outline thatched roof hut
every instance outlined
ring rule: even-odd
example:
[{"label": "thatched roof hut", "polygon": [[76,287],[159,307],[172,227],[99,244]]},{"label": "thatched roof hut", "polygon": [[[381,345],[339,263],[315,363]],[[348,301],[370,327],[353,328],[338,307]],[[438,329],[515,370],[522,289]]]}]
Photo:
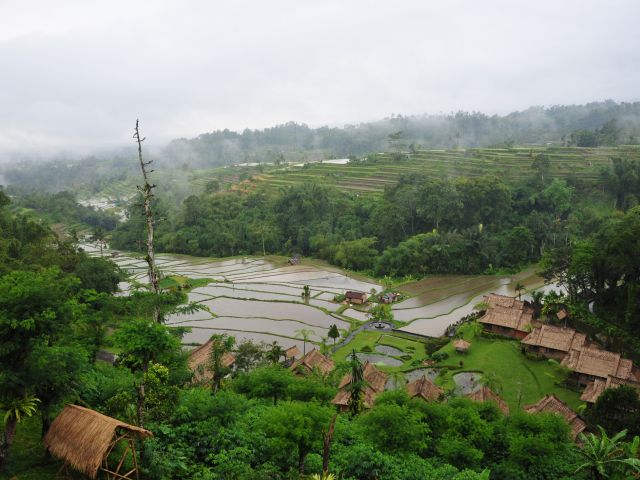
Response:
[{"label": "thatched roof hut", "polygon": [[335,367],[335,363],[330,359],[325,356],[316,349],[315,348],[299,359],[294,361],[290,368],[295,373],[300,373],[304,374],[311,373],[315,368],[323,375],[328,375]]},{"label": "thatched roof hut", "polygon": [[[123,422],[99,413],[93,410],[75,405],[67,405],[53,422],[44,439],[44,443],[48,451],[54,456],[64,461],[67,465],[95,480],[99,471],[109,472],[111,478],[118,478],[129,479],[135,473],[137,478],[137,462],[135,454],[134,438],[144,438],[153,436],[152,432]],[[120,442],[124,442],[128,444],[121,458],[119,465],[112,471],[108,464],[108,458],[115,445]],[[127,454],[132,455],[134,468],[129,472],[119,473]]]},{"label": "thatched roof hut", "polygon": [[456,351],[460,353],[466,353],[470,347],[471,345],[470,343],[462,339],[459,339],[455,341],[454,340],[453,345]]},{"label": "thatched roof hut", "polygon": [[[199,382],[211,380],[212,374],[206,367],[210,357],[212,340],[209,340],[204,344],[196,348],[190,352],[188,360],[189,366],[194,373],[194,381]],[[222,355],[222,365],[225,367],[229,367],[235,363],[235,356],[231,353],[227,352]]]},{"label": "thatched roof hut", "polygon": [[297,345],[294,345],[286,350],[285,353],[285,357],[288,359],[294,359],[299,356],[301,352],[300,351]]},{"label": "thatched roof hut", "polygon": [[491,294],[485,297],[485,302],[489,305],[485,315],[477,320],[487,329],[495,333],[512,336],[518,338],[524,338],[532,327],[533,315],[533,309],[526,303],[511,297],[494,294]]},{"label": "thatched roof hut", "polygon": [[622,379],[637,380],[634,374],[634,366],[631,360],[622,358],[620,354],[592,347],[588,348],[576,349],[571,349],[564,359],[562,360],[561,364],[579,374],[585,375],[586,377],[606,379],[610,375]]},{"label": "thatched roof hut", "polygon": [[580,398],[583,401],[590,403],[595,403],[603,392],[607,389],[614,389],[624,385],[633,387],[640,392],[640,382],[630,379],[624,379],[609,375],[606,380],[598,378],[588,384]]},{"label": "thatched roof hut", "polygon": [[585,422],[566,404],[554,395],[547,395],[535,404],[529,405],[524,407],[524,410],[528,413],[536,414],[537,413],[554,413],[563,417],[569,425],[571,429],[571,437],[575,440],[579,433],[585,430],[587,426]]},{"label": "thatched roof hut", "polygon": [[[376,368],[374,364],[367,361],[364,366],[363,371],[363,375],[366,385],[364,389],[363,404],[366,408],[370,408],[373,404],[378,394],[384,391],[387,379],[387,374]],[[351,392],[346,389],[351,380],[351,373],[347,373],[342,379],[339,385],[339,390],[331,403],[344,409],[348,408],[349,401],[351,397]]]},{"label": "thatched roof hut", "polygon": [[414,398],[420,398],[427,401],[437,401],[445,392],[424,375],[413,382],[407,384],[406,386],[409,397]]},{"label": "thatched roof hut", "polygon": [[481,402],[491,402],[495,403],[498,407],[505,415],[509,415],[509,408],[506,402],[498,395],[486,386],[481,386],[483,387],[473,392],[466,395],[466,397],[474,401]]},{"label": "thatched roof hut", "polygon": [[587,346],[587,340],[585,334],[577,332],[572,329],[549,325],[543,325],[533,329],[520,343],[539,349],[546,349],[544,352],[548,350],[567,353],[572,349],[579,350]]}]

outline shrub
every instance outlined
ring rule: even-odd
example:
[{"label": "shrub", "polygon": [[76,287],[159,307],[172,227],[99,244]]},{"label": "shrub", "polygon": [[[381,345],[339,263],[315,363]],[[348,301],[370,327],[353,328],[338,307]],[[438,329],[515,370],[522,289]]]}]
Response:
[{"label": "shrub", "polygon": [[373,350],[371,346],[367,345],[366,345],[362,347],[361,351],[364,352],[372,352]]},{"label": "shrub", "polygon": [[447,352],[437,352],[432,354],[431,358],[435,361],[439,362],[440,361],[446,360],[449,356]]}]

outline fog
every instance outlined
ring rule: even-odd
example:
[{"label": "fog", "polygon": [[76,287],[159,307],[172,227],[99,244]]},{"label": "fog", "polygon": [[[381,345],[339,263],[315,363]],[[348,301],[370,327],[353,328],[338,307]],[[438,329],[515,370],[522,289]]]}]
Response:
[{"label": "fog", "polygon": [[312,126],[345,124],[380,119],[393,113],[407,115],[445,113],[460,110],[502,114],[536,105],[583,103],[610,98],[619,101],[640,100],[640,31],[637,26],[640,3],[633,1],[502,1],[296,2],[292,1],[182,2],[157,1],[153,3],[60,1],[2,1],[0,13],[0,161],[34,155],[43,156],[85,155],[128,145],[136,118],[141,118],[143,133],[158,147],[176,137],[189,137],[219,129],[261,128],[290,121],[304,122]]}]

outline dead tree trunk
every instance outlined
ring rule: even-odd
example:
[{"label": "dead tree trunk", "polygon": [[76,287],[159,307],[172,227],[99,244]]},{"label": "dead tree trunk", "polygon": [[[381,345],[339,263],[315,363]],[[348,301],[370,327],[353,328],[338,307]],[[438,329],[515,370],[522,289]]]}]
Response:
[{"label": "dead tree trunk", "polygon": [[330,451],[331,445],[333,438],[335,424],[337,417],[335,413],[331,421],[329,429],[327,433],[323,435],[323,464],[322,469],[325,476],[328,474],[329,469]]},{"label": "dead tree trunk", "polygon": [[[136,120],[135,131],[133,137],[137,142],[139,162],[143,177],[144,182],[143,186],[137,186],[143,197],[143,208],[146,219],[147,235],[146,245],[147,247],[147,254],[145,258],[148,265],[148,272],[151,288],[154,293],[158,294],[160,290],[159,285],[159,277],[154,254],[154,227],[155,225],[151,203],[154,196],[153,191],[155,185],[151,184],[149,180],[149,174],[154,171],[146,169],[153,161],[143,161],[142,152],[142,143],[147,137],[140,137],[139,128],[139,120]],[[159,306],[154,306],[154,320],[158,322],[161,320]]]}]

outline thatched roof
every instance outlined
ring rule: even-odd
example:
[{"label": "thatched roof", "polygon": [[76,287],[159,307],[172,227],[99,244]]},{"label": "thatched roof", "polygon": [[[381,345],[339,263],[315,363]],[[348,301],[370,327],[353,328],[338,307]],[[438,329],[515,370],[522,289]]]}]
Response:
[{"label": "thatched roof", "polygon": [[462,339],[459,339],[455,341],[454,340],[453,345],[456,351],[467,351],[471,345],[470,343]]},{"label": "thatched roof", "polygon": [[[384,391],[387,379],[387,374],[381,371],[371,362],[367,361],[363,367],[363,373],[364,379],[367,383],[374,391],[379,392]],[[342,379],[338,387],[341,389],[351,382],[351,373],[347,373]]]},{"label": "thatched roof", "polygon": [[622,358],[620,354],[592,347],[580,349],[571,349],[567,355],[562,359],[561,364],[574,371],[583,374],[606,379],[609,375],[625,379],[636,380],[633,373],[633,364],[631,360]]},{"label": "thatched roof", "polygon": [[485,315],[478,320],[481,323],[495,325],[520,331],[526,332],[530,329],[533,318],[533,309],[524,302],[511,297],[494,294],[491,294],[485,297],[485,302],[489,305]]},{"label": "thatched roof", "polygon": [[[194,380],[199,381],[212,379],[212,374],[206,367],[211,351],[211,344],[212,340],[209,341],[191,351],[189,355],[188,361],[190,369],[194,372]],[[222,363],[224,367],[230,367],[235,361],[235,357],[232,353],[228,353],[223,354]]]},{"label": "thatched roof", "polygon": [[620,378],[613,376],[608,376],[606,380],[598,378],[588,384],[580,398],[583,401],[590,403],[595,403],[599,397],[604,391],[606,389],[614,389],[624,385],[633,387],[640,391],[640,382],[633,380]]},{"label": "thatched roof", "polygon": [[97,472],[114,439],[117,430],[123,430],[132,436],[143,438],[153,436],[152,432],[120,421],[86,408],[75,405],[67,405],[52,423],[44,439],[45,446],[52,455],[62,460],[76,470],[83,473],[92,479],[96,478]]},{"label": "thatched roof", "polygon": [[472,400],[479,402],[491,402],[496,403],[498,407],[505,415],[509,415],[509,408],[506,402],[498,395],[486,386],[481,386],[483,387],[475,391],[466,395],[466,397]]},{"label": "thatched roof", "polygon": [[292,358],[298,357],[301,353],[297,345],[294,345],[286,350],[285,352],[285,356],[287,359]]},{"label": "thatched roof", "polygon": [[571,435],[574,440],[580,433],[585,430],[587,426],[585,422],[566,404],[554,395],[547,395],[535,404],[529,405],[524,407],[524,410],[528,413],[534,414],[543,412],[548,413],[554,413],[563,417],[569,425],[571,429]]},{"label": "thatched roof", "polygon": [[437,401],[444,392],[441,388],[436,385],[424,375],[413,382],[409,383],[406,387],[409,395],[411,398],[418,397],[428,401]]},{"label": "thatched roof", "polygon": [[521,340],[521,343],[532,346],[542,347],[556,350],[564,352],[568,352],[572,349],[579,350],[586,346],[586,335],[569,328],[565,328],[548,325],[534,328],[531,333]]},{"label": "thatched roof", "polygon": [[[374,364],[367,361],[364,366],[363,371],[364,379],[367,385],[364,390],[364,394],[363,403],[365,407],[369,408],[373,405],[374,401],[378,394],[384,391],[387,379],[387,374],[376,368]],[[352,394],[345,388],[351,381],[351,373],[347,373],[342,379],[339,385],[340,389],[332,401],[334,405],[347,406]]]},{"label": "thatched roof", "polygon": [[300,372],[301,370],[305,373],[309,373],[316,369],[317,369],[325,376],[335,368],[335,364],[333,361],[322,354],[314,348],[301,358],[294,361],[289,369],[295,372]]}]

